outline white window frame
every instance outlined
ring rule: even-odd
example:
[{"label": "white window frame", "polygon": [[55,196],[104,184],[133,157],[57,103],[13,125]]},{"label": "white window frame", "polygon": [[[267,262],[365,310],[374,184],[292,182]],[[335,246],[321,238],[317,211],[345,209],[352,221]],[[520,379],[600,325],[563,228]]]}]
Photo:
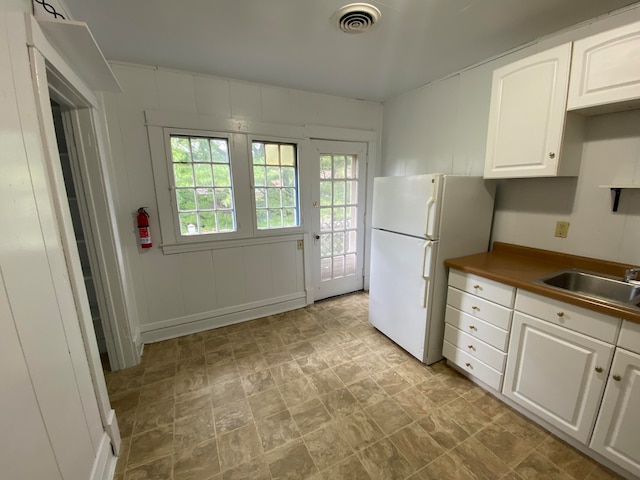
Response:
[{"label": "white window frame", "polygon": [[[276,137],[264,135],[247,134],[248,162],[251,179],[250,178],[251,192],[251,208],[253,220],[253,233],[255,237],[267,237],[277,235],[284,235],[299,234],[303,232],[304,220],[304,210],[302,204],[302,193],[304,182],[301,165],[302,161],[302,140],[292,138]],[[252,146],[253,142],[258,142],[290,144],[294,145],[296,152],[296,166],[297,184],[296,188],[298,216],[299,222],[298,226],[267,229],[259,229],[257,223],[257,209],[255,199],[255,180],[253,174],[253,165]]]}]

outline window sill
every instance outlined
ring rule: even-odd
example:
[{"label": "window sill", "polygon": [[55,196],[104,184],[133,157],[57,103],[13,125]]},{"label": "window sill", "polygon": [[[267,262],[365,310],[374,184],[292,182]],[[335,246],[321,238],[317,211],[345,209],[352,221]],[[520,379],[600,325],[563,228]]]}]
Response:
[{"label": "window sill", "polygon": [[165,255],[203,251],[257,245],[278,243],[302,240],[305,234],[301,231],[284,235],[273,235],[269,236],[265,235],[251,238],[227,240],[213,240],[198,242],[161,244],[161,249]]}]

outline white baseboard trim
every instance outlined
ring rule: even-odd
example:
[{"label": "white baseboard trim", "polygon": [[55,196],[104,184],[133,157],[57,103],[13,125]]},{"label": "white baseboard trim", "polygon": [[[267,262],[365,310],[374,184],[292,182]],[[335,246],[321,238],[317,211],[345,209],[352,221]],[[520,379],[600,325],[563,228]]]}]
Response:
[{"label": "white baseboard trim", "polygon": [[141,340],[143,344],[155,342],[234,324],[243,322],[304,307],[307,303],[307,298],[305,292],[292,294],[258,302],[254,302],[212,311],[199,314],[176,318],[156,323],[141,326]]},{"label": "white baseboard trim", "polygon": [[105,432],[102,437],[99,446],[90,477],[90,480],[112,480],[114,476],[116,466],[117,458],[114,454],[111,445],[110,437]]}]

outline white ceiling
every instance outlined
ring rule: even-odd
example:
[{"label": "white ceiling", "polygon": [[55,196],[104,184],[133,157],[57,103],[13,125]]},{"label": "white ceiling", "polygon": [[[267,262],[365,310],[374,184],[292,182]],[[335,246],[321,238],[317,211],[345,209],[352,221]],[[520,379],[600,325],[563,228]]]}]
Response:
[{"label": "white ceiling", "polygon": [[107,59],[161,66],[352,98],[381,101],[417,87],[534,39],[638,1],[630,0],[370,0],[382,13],[382,19],[375,28],[365,34],[351,35],[338,31],[330,22],[332,12],[351,1],[345,0],[65,0],[75,19],[87,22]]}]

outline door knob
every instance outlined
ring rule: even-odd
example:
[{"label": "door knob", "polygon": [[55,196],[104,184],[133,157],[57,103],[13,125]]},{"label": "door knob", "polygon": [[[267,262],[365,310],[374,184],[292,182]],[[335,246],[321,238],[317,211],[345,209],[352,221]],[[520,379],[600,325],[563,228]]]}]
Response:
[{"label": "door knob", "polygon": [[314,234],[314,236],[315,240],[319,240],[320,239],[320,235],[318,234]]}]

